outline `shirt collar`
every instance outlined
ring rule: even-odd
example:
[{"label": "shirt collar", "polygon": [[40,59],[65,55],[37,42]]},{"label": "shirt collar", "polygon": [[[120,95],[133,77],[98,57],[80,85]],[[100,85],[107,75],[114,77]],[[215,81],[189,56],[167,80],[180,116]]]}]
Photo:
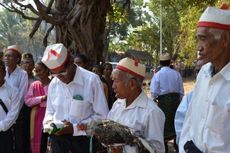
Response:
[{"label": "shirt collar", "polygon": [[[17,65],[15,69],[11,74],[12,75],[17,75],[18,70],[19,72],[20,67]],[[9,75],[8,71],[8,67],[6,67],[7,76],[8,75]]]},{"label": "shirt collar", "polygon": [[230,80],[230,61],[228,64],[223,67],[219,73],[228,81]]},{"label": "shirt collar", "polygon": [[[221,71],[216,74],[216,75],[220,75],[224,77],[225,79],[225,80],[229,81],[230,79],[230,62],[222,68]],[[207,76],[213,77],[212,76],[212,69],[213,71],[212,64],[210,63],[208,63],[203,66],[204,68],[204,72],[206,75]]]},{"label": "shirt collar", "polygon": [[147,100],[148,98],[144,92],[143,90],[138,97],[125,109],[132,109],[136,107],[145,108],[147,107]]},{"label": "shirt collar", "polygon": [[75,75],[73,81],[73,82],[80,85],[83,85],[83,78],[84,76],[82,74],[82,68],[76,65],[76,70]]}]

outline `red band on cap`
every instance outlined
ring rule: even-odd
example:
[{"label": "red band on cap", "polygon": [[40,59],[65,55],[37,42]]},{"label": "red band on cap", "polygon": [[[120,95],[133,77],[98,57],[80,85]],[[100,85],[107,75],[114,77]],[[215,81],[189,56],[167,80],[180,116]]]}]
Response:
[{"label": "red band on cap", "polygon": [[13,48],[10,48],[6,50],[18,52],[20,54],[21,54],[18,50]]},{"label": "red band on cap", "polygon": [[130,74],[140,78],[143,79],[145,78],[139,74],[138,74],[135,72],[127,68],[120,65],[117,65],[116,68],[117,69],[124,71]]},{"label": "red band on cap", "polygon": [[199,24],[196,26],[201,27],[210,27],[220,29],[226,30],[230,30],[230,25],[223,24],[212,22],[201,21],[197,23]]}]

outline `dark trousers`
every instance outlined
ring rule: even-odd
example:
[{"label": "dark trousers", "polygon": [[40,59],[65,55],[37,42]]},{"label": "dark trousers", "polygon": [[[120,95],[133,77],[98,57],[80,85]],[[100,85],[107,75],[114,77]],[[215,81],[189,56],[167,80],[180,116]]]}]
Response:
[{"label": "dark trousers", "polygon": [[17,120],[16,121],[15,128],[14,128],[15,146],[16,153],[30,153],[30,120],[30,109],[25,105],[24,104],[20,112]]},{"label": "dark trousers", "polygon": [[13,144],[13,135],[11,129],[8,129],[10,130],[4,132],[0,132],[0,152],[3,153],[14,153],[13,150],[13,146],[12,148]]},{"label": "dark trousers", "polygon": [[73,136],[69,135],[61,136],[53,136],[53,135],[50,137],[51,141],[51,153],[69,153],[71,150],[71,153],[90,153],[90,147],[92,147],[92,153],[96,153],[97,151],[97,143],[95,139],[93,138],[92,142],[92,146],[90,146],[90,137],[84,136]]},{"label": "dark trousers", "polygon": [[40,153],[46,153],[47,151],[47,146],[48,138],[48,134],[46,133],[42,133],[41,144]]}]

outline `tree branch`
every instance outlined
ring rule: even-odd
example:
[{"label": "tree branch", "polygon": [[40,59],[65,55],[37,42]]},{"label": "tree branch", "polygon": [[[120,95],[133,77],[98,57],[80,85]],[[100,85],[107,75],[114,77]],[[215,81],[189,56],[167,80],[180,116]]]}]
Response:
[{"label": "tree branch", "polygon": [[47,46],[47,41],[48,43],[47,39],[51,31],[53,30],[54,26],[52,25],[47,31],[45,37],[43,39],[43,45],[46,46]]},{"label": "tree branch", "polygon": [[[52,24],[53,25],[61,25],[59,24],[63,23],[64,19],[64,17],[59,18],[61,19],[57,19],[55,18],[50,16],[46,13],[47,7],[43,7],[45,6],[41,3],[40,2],[39,0],[34,0],[35,4],[36,5],[38,10],[40,14],[40,17],[47,22]],[[50,0],[52,1],[54,0]]]}]

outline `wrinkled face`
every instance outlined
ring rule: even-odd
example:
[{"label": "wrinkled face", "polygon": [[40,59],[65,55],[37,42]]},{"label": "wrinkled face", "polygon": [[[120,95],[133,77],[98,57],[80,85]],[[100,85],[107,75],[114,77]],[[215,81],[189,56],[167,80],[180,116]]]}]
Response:
[{"label": "wrinkled face", "polygon": [[214,63],[219,63],[220,60],[222,60],[224,50],[223,39],[222,39],[220,30],[208,28],[206,27],[198,27],[196,35],[198,42],[198,60],[201,60],[205,63],[209,62]]},{"label": "wrinkled face", "polygon": [[6,66],[11,67],[12,66],[16,66],[17,64],[20,60],[18,54],[19,53],[14,52],[16,51],[9,50],[4,53],[4,58],[3,59],[5,63]]},{"label": "wrinkled face", "polygon": [[32,73],[32,72],[34,68],[34,63],[32,59],[30,58],[26,58],[28,59],[23,59],[21,62],[21,67],[26,71],[28,72],[26,73],[30,73],[28,74]]},{"label": "wrinkled face", "polygon": [[119,73],[116,73],[112,75],[113,84],[112,87],[115,93],[115,97],[118,98],[123,99],[127,97],[130,90],[128,84],[127,82],[126,84],[124,77],[121,77],[123,76]]}]

